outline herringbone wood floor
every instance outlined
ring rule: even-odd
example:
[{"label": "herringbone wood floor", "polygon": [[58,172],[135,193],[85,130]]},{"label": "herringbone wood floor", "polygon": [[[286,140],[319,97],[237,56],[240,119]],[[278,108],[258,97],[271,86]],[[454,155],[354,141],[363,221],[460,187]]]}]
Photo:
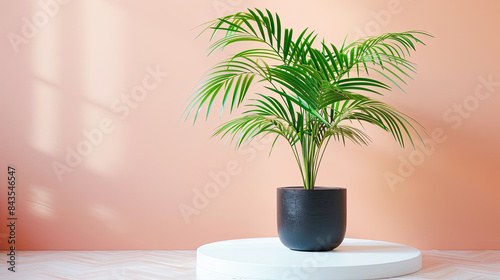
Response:
[{"label": "herringbone wood floor", "polygon": [[[15,273],[8,271],[5,252],[1,252],[0,273],[0,279],[20,279],[24,280],[35,279],[114,279],[118,280],[133,279],[165,279],[192,280],[196,279],[196,251],[36,251],[19,251],[17,255]],[[402,279],[415,280],[419,279],[480,280],[485,279],[500,280],[500,251],[423,251],[423,268],[419,272],[394,279]],[[236,278],[207,274],[200,279],[207,280],[232,280]]]}]

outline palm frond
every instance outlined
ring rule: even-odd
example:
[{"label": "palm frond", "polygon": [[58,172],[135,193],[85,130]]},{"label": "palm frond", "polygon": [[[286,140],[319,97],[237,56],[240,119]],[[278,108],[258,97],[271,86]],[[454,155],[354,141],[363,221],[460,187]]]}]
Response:
[{"label": "palm frond", "polygon": [[[237,148],[260,135],[276,134],[271,150],[279,136],[287,140],[297,161],[306,189],[313,189],[320,163],[330,140],[366,145],[372,140],[363,130],[364,123],[374,125],[390,133],[403,148],[408,138],[413,145],[413,135],[419,135],[414,120],[386,104],[367,95],[382,95],[394,85],[400,89],[416,71],[416,66],[407,58],[417,45],[425,44],[419,37],[432,35],[422,31],[411,31],[364,38],[348,44],[344,41],[340,47],[317,40],[318,34],[306,28],[298,32],[283,27],[281,18],[268,10],[248,9],[248,10],[219,18],[205,24],[200,34],[209,32],[211,44],[208,49],[209,55],[236,44],[256,43],[254,48],[249,48],[232,55],[226,60],[217,64],[204,75],[188,100],[184,115],[186,119],[193,115],[196,121],[202,109],[206,109],[207,119],[214,104],[220,104],[220,115],[229,107],[229,113],[245,103],[247,109],[242,115],[223,124],[216,129],[214,136],[232,140]],[[261,82],[266,92],[256,94],[250,86]],[[383,76],[382,80],[370,76],[373,72]],[[357,127],[352,124],[359,123],[361,127]]]}]

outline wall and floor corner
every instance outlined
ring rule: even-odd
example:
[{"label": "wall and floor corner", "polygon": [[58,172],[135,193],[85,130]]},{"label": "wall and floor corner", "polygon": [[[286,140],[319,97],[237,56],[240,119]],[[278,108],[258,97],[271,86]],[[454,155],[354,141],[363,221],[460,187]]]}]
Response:
[{"label": "wall and floor corner", "polygon": [[[81,1],[34,1],[2,1],[0,12],[0,78],[0,171],[0,220],[3,225],[8,216],[7,191],[7,165],[16,167],[16,237],[18,250],[64,250],[193,249],[208,242],[239,238],[276,236],[275,197],[276,187],[299,184],[300,177],[289,147],[278,145],[269,159],[269,140],[256,141],[238,151],[210,136],[214,128],[229,116],[213,117],[194,126],[179,120],[185,101],[203,73],[227,54],[222,53],[206,58],[207,37],[196,38],[198,24],[249,7],[263,7],[279,13],[284,24],[299,29],[308,26],[330,41],[341,44],[346,33],[349,40],[390,31],[426,30],[435,36],[411,58],[419,65],[418,72],[405,88],[406,94],[395,90],[383,99],[422,123],[429,133],[424,138],[428,148],[400,149],[389,136],[375,129],[368,129],[375,142],[369,147],[330,145],[317,184],[348,187],[348,237],[381,240],[406,244],[422,249],[500,249],[500,191],[496,174],[500,163],[499,132],[500,41],[494,30],[500,25],[498,1],[418,1],[402,0],[354,1],[264,1],[260,0],[158,1],[101,0]],[[9,228],[2,226],[0,230],[0,250],[8,249]]]}]

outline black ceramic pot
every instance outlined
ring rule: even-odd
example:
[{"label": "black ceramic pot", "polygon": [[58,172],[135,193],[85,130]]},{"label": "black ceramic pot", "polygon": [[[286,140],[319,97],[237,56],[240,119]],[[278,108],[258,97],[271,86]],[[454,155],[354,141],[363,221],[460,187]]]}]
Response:
[{"label": "black ceramic pot", "polygon": [[293,250],[304,251],[328,251],[332,250],[340,245],[344,238],[346,230],[346,188],[337,188],[317,187],[313,190],[306,190],[302,187],[282,187],[277,189],[277,210],[278,234],[281,241],[285,246]]}]

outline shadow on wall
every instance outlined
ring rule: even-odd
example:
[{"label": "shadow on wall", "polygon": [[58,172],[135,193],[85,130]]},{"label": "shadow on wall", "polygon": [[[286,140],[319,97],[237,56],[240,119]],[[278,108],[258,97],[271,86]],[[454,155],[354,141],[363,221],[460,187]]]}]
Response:
[{"label": "shadow on wall", "polygon": [[[168,78],[165,65],[131,61],[133,50],[126,48],[135,42],[126,32],[135,24],[123,9],[113,2],[99,1],[78,2],[70,1],[24,1],[12,5],[24,15],[19,19],[13,20],[11,31],[7,34],[10,48],[3,50],[11,70],[8,74],[11,90],[8,94],[9,107],[4,112],[4,130],[11,132],[2,148],[2,157],[9,160],[4,164],[15,166],[18,171],[16,212],[20,225],[17,232],[18,248],[46,248],[43,244],[52,244],[50,249],[68,249],[64,244],[71,239],[85,239],[97,247],[108,248],[123,246],[128,240],[103,238],[99,229],[117,234],[122,233],[126,223],[118,218],[121,206],[110,208],[107,204],[114,199],[120,199],[119,183],[113,178],[123,172],[124,164],[142,151],[130,151],[134,131],[128,130],[127,124],[133,115],[143,115],[146,103],[155,102],[154,93],[162,90]],[[0,238],[1,250],[8,249],[8,233],[1,233]],[[2,219],[7,214],[2,210]]]}]

